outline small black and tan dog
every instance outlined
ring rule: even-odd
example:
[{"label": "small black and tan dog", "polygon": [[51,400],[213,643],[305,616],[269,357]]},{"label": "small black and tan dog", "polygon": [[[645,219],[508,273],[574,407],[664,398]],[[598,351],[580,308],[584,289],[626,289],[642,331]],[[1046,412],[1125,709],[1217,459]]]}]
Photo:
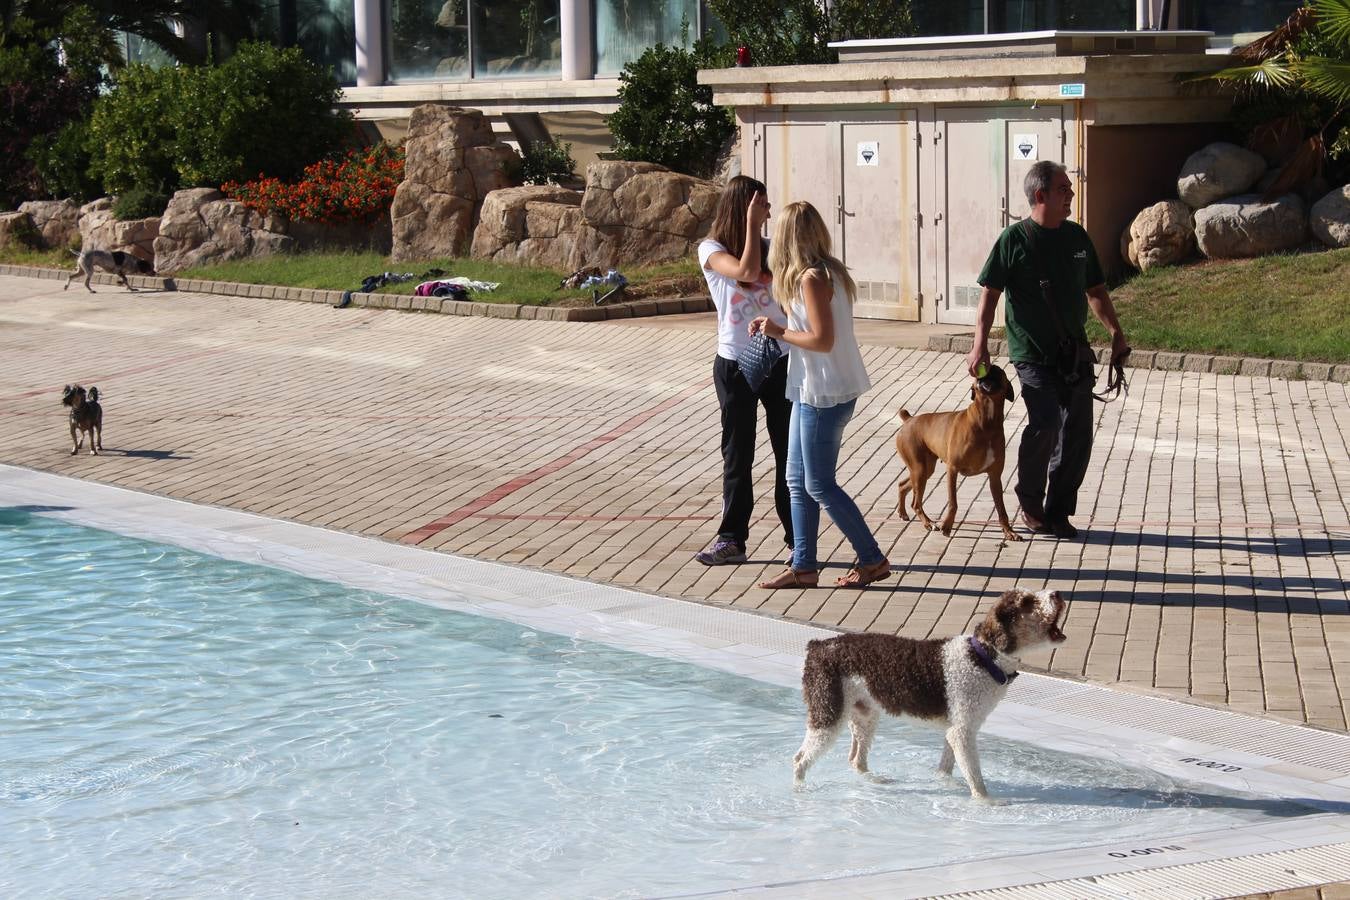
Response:
[{"label": "small black and tan dog", "polygon": [[70,407],[70,432],[72,443],[71,455],[76,455],[81,448],[85,432],[89,435],[91,455],[96,455],[103,449],[101,439],[103,419],[103,412],[99,401],[99,390],[95,387],[90,387],[87,392],[85,388],[78,384],[64,386],[62,405]]}]

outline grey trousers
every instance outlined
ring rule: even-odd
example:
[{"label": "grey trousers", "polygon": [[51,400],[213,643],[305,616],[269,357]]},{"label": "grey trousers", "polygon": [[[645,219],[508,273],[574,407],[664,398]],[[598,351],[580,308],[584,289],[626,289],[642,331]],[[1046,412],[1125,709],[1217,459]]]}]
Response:
[{"label": "grey trousers", "polygon": [[1084,479],[1091,454],[1094,422],[1092,390],[1095,382],[1093,365],[1083,362],[1079,381],[1072,386],[1065,384],[1053,367],[1021,362],[1014,362],[1029,418],[1021,436],[1015,492],[1025,512],[1047,521],[1066,519],[1076,512],[1077,494]]}]

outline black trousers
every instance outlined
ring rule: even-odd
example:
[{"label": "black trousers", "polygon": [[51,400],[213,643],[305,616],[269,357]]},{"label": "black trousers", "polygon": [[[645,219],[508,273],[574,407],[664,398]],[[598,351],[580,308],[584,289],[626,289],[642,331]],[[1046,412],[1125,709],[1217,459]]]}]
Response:
[{"label": "black trousers", "polygon": [[1053,367],[1014,361],[1028,417],[1021,439],[1015,492],[1025,512],[1048,521],[1068,518],[1076,512],[1077,495],[1090,461],[1093,438],[1093,398],[1094,372],[1091,363],[1081,364],[1079,380],[1073,385],[1066,384]]},{"label": "black trousers", "polygon": [[775,506],[784,530],[784,541],[790,547],[793,542],[790,503],[785,475],[791,403],[786,399],[787,357],[781,358],[758,392],[752,390],[741,373],[737,362],[716,356],[714,367],[714,383],[721,410],[723,473],[723,516],[718,529],[718,538],[746,544],[753,505],[753,466],[757,435],[758,406],[763,404],[770,442],[775,456]]}]

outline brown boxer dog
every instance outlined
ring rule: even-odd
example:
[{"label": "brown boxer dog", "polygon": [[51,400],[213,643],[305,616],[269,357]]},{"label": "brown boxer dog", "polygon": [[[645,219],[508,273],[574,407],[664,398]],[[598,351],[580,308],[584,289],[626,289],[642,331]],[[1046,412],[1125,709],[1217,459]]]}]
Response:
[{"label": "brown boxer dog", "polygon": [[922,414],[914,417],[904,408],[898,413],[903,424],[896,437],[897,452],[909,471],[898,483],[898,510],[902,519],[909,520],[905,510],[906,495],[912,491],[915,516],[930,530],[940,529],[921,508],[926,485],[940,458],[947,466],[947,507],[940,527],[941,533],[949,537],[956,521],[956,475],[987,474],[994,503],[1005,540],[1024,540],[1011,527],[1004,503],[1001,478],[1005,459],[1005,442],[1003,428],[1005,405],[1015,399],[1014,391],[1002,368],[990,364],[982,377],[977,378],[971,389],[971,404],[963,411]]}]

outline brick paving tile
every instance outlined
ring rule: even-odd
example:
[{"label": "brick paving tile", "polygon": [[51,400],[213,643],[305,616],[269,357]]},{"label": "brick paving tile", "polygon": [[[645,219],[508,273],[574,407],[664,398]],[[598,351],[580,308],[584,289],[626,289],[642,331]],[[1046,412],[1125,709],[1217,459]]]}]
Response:
[{"label": "brick paving tile", "polygon": [[[831,583],[853,562],[851,551],[828,520],[819,538],[823,588],[767,593],[754,584],[783,567],[786,554],[772,501],[772,454],[763,435],[756,450],[757,499],[745,566],[704,568],[691,559],[713,536],[721,508],[718,413],[710,378],[714,339],[710,329],[431,316],[211,295],[102,292],[95,296],[62,293],[57,281],[0,277],[0,461],[377,537],[826,625],[929,637],[970,629],[1003,588],[1054,586],[1071,596],[1066,644],[1027,655],[1030,666],[1345,730],[1350,704],[1350,422],[1346,383],[1135,368],[1127,400],[1097,406],[1094,456],[1074,519],[1084,534],[1072,543],[1034,535],[1019,544],[1002,541],[984,476],[958,480],[956,530],[949,538],[902,519],[895,508],[897,411],[960,409],[970,389],[959,355],[877,345],[863,348],[875,388],[861,400],[840,454],[840,481],[858,501],[897,574],[865,591],[834,590]],[[105,397],[107,454],[69,456],[61,385],[97,383]],[[1015,460],[1025,413],[1020,401],[1007,409],[1005,497],[1016,520]],[[940,472],[922,498],[929,515],[940,518],[947,499]]]}]

